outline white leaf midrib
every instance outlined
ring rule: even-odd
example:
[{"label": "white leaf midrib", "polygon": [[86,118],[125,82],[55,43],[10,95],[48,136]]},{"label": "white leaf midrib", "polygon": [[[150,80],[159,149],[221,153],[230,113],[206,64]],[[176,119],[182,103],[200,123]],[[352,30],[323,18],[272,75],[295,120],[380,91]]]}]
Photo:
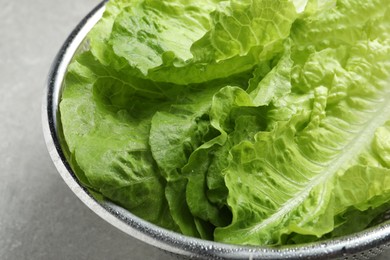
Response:
[{"label": "white leaf midrib", "polygon": [[375,111],[375,115],[370,119],[360,131],[356,133],[356,137],[351,139],[341,152],[340,156],[336,157],[327,164],[321,172],[307,184],[305,189],[300,192],[289,200],[285,202],[281,208],[268,218],[249,229],[249,233],[255,233],[281,218],[289,212],[290,212],[299,206],[309,195],[313,188],[322,183],[335,174],[340,169],[349,162],[356,158],[360,154],[362,150],[370,144],[373,136],[377,128],[385,124],[390,118],[390,91],[385,93],[382,105]]}]

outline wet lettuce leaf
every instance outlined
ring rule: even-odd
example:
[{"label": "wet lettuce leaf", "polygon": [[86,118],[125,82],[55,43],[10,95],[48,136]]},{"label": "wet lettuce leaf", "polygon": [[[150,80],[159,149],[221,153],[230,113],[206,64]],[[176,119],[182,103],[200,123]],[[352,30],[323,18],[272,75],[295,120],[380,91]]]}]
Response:
[{"label": "wet lettuce leaf", "polygon": [[78,54],[68,68],[60,103],[60,120],[70,163],[81,183],[99,197],[113,201],[138,216],[159,226],[190,236],[227,243],[258,245],[275,245],[310,242],[360,231],[389,209],[390,201],[390,7],[386,0],[329,0],[325,1],[307,0],[206,0],[198,1],[110,0],[103,17],[88,35],[89,49]]}]

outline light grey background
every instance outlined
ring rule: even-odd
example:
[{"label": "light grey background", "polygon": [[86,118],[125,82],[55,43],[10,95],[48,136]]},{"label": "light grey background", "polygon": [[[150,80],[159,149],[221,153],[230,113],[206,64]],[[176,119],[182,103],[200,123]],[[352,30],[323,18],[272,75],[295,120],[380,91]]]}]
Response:
[{"label": "light grey background", "polygon": [[[46,79],[51,63],[66,37],[81,19],[94,7],[98,4],[100,0],[0,0],[0,256],[0,260],[50,259],[170,259],[169,256],[154,248],[124,234],[96,216],[76,198],[57,173],[46,150],[41,128],[41,102]],[[375,259],[380,260],[390,259],[390,252]]]}]

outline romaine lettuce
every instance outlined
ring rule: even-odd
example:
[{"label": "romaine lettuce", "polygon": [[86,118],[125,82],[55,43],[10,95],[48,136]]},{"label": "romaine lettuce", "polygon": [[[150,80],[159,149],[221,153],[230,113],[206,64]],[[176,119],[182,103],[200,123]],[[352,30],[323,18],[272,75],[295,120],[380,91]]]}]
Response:
[{"label": "romaine lettuce", "polygon": [[122,206],[138,216],[158,225],[187,235],[233,244],[270,245],[307,242],[363,230],[390,207],[390,7],[386,0],[304,0],[203,0],[195,2],[186,0],[155,1],[151,0],[110,0],[101,20],[88,35],[90,49],[76,56],[68,69],[60,102],[61,123],[70,162],[80,182],[93,192]]}]

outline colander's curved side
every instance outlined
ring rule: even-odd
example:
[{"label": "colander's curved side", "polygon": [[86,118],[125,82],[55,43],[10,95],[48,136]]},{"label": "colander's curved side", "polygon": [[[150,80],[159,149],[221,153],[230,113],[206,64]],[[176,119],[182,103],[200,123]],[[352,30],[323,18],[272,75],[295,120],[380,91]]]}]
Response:
[{"label": "colander's curved side", "polygon": [[390,221],[360,233],[338,239],[303,245],[297,246],[288,246],[276,248],[264,247],[255,247],[228,245],[187,237],[164,229],[138,218],[126,210],[109,202],[98,202],[81,186],[67,161],[62,148],[57,119],[59,99],[61,94],[62,84],[67,67],[73,57],[83,42],[86,35],[101,17],[104,11],[105,1],[103,1],[83,19],[66,40],[55,59],[49,74],[48,85],[44,94],[42,110],[43,129],[47,147],[51,157],[58,171],[71,190],[93,211],[102,218],[124,232],[147,243],[174,254],[192,258],[223,259],[299,259],[303,258],[320,259],[340,258],[345,259],[366,259],[365,257],[373,256],[379,253],[390,244]]}]

